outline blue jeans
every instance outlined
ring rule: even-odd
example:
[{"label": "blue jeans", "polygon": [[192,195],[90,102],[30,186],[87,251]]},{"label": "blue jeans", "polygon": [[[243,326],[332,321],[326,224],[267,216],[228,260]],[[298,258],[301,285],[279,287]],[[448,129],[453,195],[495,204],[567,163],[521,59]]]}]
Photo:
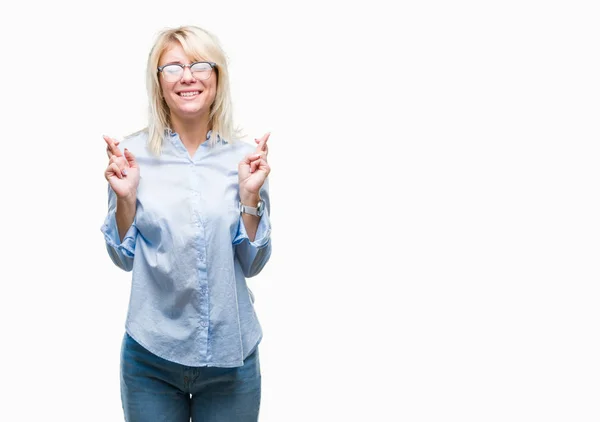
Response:
[{"label": "blue jeans", "polygon": [[195,421],[210,422],[214,421],[223,422],[258,422],[261,392],[261,378],[258,348],[245,360],[243,366],[237,368],[191,367],[165,360],[153,354],[136,342],[129,334],[125,332],[121,353],[121,398],[126,422],[184,422]]}]

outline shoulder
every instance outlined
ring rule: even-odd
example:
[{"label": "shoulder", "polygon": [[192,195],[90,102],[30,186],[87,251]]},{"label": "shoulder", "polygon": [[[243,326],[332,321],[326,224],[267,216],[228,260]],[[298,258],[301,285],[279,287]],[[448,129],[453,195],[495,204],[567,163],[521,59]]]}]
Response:
[{"label": "shoulder", "polygon": [[211,159],[217,162],[225,168],[237,168],[239,162],[243,160],[246,155],[253,152],[254,148],[249,143],[242,140],[235,140],[237,141],[220,142],[216,145],[212,147],[212,151],[210,153]]},{"label": "shoulder", "polygon": [[227,144],[227,148],[231,154],[235,156],[236,158],[240,160],[248,154],[253,152],[257,148],[245,140],[236,140]]},{"label": "shoulder", "polygon": [[132,152],[136,157],[148,155],[149,151],[147,147],[148,145],[148,133],[147,129],[143,129],[133,133],[124,137],[121,142],[119,146],[122,149],[126,148]]}]

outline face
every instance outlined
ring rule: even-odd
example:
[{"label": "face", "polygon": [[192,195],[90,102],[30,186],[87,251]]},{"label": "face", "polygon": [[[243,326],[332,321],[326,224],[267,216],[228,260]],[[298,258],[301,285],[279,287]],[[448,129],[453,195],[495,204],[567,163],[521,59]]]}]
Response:
[{"label": "face", "polygon": [[[171,114],[185,120],[192,118],[197,118],[204,115],[208,115],[211,106],[215,99],[217,86],[217,77],[215,68],[210,73],[210,77],[205,80],[197,80],[193,75],[189,67],[185,67],[183,74],[180,80],[173,82],[166,81],[162,73],[159,73],[159,80],[163,96],[170,110]],[[164,52],[159,61],[159,66],[171,63],[186,64],[190,64],[195,61],[199,61],[188,57],[182,47],[179,43],[173,43],[168,50]]]}]

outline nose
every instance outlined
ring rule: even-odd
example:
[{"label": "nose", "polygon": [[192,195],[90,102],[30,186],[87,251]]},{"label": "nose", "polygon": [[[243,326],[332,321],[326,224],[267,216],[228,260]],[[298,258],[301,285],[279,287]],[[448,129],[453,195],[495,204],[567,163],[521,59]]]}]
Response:
[{"label": "nose", "polygon": [[181,81],[185,83],[190,83],[194,81],[195,81],[195,79],[189,67],[184,67]]}]

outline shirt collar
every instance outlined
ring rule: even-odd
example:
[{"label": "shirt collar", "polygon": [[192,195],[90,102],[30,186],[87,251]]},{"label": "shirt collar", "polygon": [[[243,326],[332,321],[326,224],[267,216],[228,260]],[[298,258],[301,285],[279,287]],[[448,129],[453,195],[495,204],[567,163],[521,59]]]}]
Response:
[{"label": "shirt collar", "polygon": [[[172,143],[176,145],[181,144],[181,142],[178,142],[180,139],[178,134],[170,128],[166,128],[165,132],[165,136],[170,139]],[[227,144],[227,141],[222,138],[218,133],[216,136],[215,144]],[[207,132],[206,141],[200,146],[209,144],[210,139],[212,134],[212,129]]]}]

